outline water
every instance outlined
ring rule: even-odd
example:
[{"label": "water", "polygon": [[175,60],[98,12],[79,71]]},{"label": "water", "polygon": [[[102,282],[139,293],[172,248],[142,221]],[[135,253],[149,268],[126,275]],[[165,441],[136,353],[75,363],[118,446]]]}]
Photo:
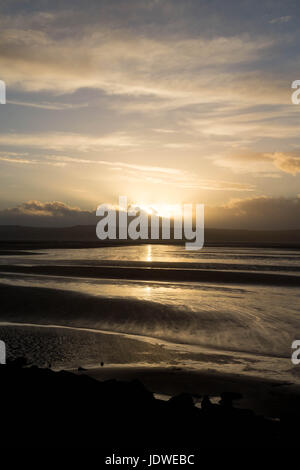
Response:
[{"label": "water", "polygon": [[36,251],[34,256],[14,256],[8,257],[0,256],[0,264],[10,264],[69,264],[100,265],[130,263],[167,263],[173,267],[180,266],[205,269],[212,269],[275,272],[295,273],[300,272],[300,250],[287,250],[260,248],[247,248],[205,247],[199,251],[186,251],[184,246],[162,245],[142,245],[138,246],[79,249],[52,249]]},{"label": "water", "polygon": [[[290,360],[292,340],[300,338],[300,289],[296,287],[263,286],[181,282],[157,282],[32,275],[1,273],[1,283],[31,287],[48,287],[69,293],[86,294],[97,306],[85,302],[86,307],[79,307],[77,302],[70,296],[70,302],[74,302],[74,325],[157,338],[176,344],[225,352],[231,355],[236,365],[236,358],[246,354],[251,359],[244,368],[255,374],[264,371],[268,375],[282,374],[282,378],[298,381],[300,366],[293,366]],[[175,269],[183,266],[190,269],[201,269],[281,273],[297,275],[300,271],[300,251],[272,249],[205,248],[199,252],[188,252],[182,247],[162,245],[142,245],[126,247],[109,247],[98,249],[52,249],[40,251],[33,255],[0,257],[0,264],[34,265],[38,264],[75,265],[160,265]],[[62,311],[60,324],[65,323]],[[72,319],[68,318],[68,325],[72,324]]]}]

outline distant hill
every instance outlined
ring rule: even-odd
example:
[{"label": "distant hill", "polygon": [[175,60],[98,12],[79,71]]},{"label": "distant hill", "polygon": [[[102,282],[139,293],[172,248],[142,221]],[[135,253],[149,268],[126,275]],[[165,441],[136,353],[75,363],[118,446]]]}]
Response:
[{"label": "distant hill", "polygon": [[[1,247],[15,245],[33,248],[62,246],[83,247],[99,246],[105,244],[117,244],[150,243],[147,241],[139,241],[135,242],[129,241],[100,241],[96,236],[94,225],[82,225],[70,227],[58,227],[54,228],[21,226],[17,225],[0,225],[0,239]],[[205,231],[205,245],[248,246],[277,246],[300,247],[300,230],[268,231],[241,230],[219,229],[207,228]],[[177,240],[170,241],[161,240],[157,241],[151,241],[151,243],[178,243]]]}]

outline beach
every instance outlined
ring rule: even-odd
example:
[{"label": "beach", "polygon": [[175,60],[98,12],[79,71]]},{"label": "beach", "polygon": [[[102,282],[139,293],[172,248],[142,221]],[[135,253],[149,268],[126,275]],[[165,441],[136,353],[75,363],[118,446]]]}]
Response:
[{"label": "beach", "polygon": [[[272,249],[268,252],[249,249],[208,249],[200,256],[186,254],[181,247],[149,246],[126,247],[126,256],[122,247],[107,247],[99,249],[34,251],[25,253],[13,251],[0,255],[1,293],[0,337],[6,344],[9,361],[24,356],[28,364],[56,371],[66,370],[102,381],[114,379],[125,381],[138,379],[156,396],[164,400],[184,392],[192,395],[196,405],[205,394],[217,404],[223,391],[239,393],[243,396],[236,405],[242,409],[251,409],[257,413],[274,419],[293,410],[299,398],[300,376],[299,368],[291,363],[291,343],[297,337],[298,319],[298,252]],[[171,263],[164,259],[171,256]]]},{"label": "beach", "polygon": [[[300,400],[300,386],[280,379],[265,379],[261,376],[242,373],[241,361],[236,360],[237,372],[233,373],[233,360],[231,356],[210,351],[198,351],[179,345],[156,341],[152,339],[116,333],[68,327],[0,323],[0,336],[6,343],[11,361],[23,356],[28,362],[28,366],[33,365],[44,368],[49,368],[55,371],[66,370],[82,375],[86,375],[100,381],[116,379],[123,381],[139,380],[157,397],[164,400],[181,393],[187,393],[193,395],[196,406],[204,395],[209,395],[213,402],[218,403],[223,392],[240,393],[242,397],[237,404],[239,408],[252,410],[259,414],[274,418],[293,411]],[[226,373],[226,365],[230,367]]]}]

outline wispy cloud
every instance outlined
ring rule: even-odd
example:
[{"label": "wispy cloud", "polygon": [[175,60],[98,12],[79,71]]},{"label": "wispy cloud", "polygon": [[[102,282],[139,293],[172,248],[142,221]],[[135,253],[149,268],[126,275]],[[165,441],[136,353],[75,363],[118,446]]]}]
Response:
[{"label": "wispy cloud", "polygon": [[99,137],[93,135],[89,135],[70,133],[56,132],[58,133],[17,134],[16,133],[0,134],[0,144],[10,146],[28,148],[34,148],[58,150],[73,149],[84,151],[91,150],[96,150],[104,148],[139,147],[143,142],[138,138],[134,136],[131,136],[123,132],[119,132],[113,133]]},{"label": "wispy cloud", "polygon": [[242,106],[238,108],[232,108],[225,112],[220,112],[194,117],[188,117],[183,123],[184,127],[195,135],[200,135],[235,140],[245,143],[246,141],[250,142],[254,142],[263,138],[282,139],[298,138],[299,131],[298,118],[297,120],[299,110],[289,105],[290,106],[280,106],[278,110],[273,109],[268,111],[254,112]]},{"label": "wispy cloud", "polygon": [[[16,180],[21,192],[20,198],[38,197],[64,198],[78,202],[76,191],[87,192],[90,202],[103,195],[113,198],[119,189],[138,199],[140,193],[145,199],[154,197],[172,200],[176,197],[209,201],[223,201],[237,193],[263,190],[268,194],[278,194],[274,178],[280,178],[280,192],[291,195],[291,181],[295,188],[300,174],[298,152],[293,152],[299,139],[299,107],[291,105],[291,81],[297,78],[297,62],[293,56],[298,37],[295,8],[270,7],[263,2],[229,2],[224,10],[221,0],[210,2],[162,0],[90,1],[87,9],[82,9],[68,0],[59,5],[47,0],[42,6],[34,0],[24,5],[14,1],[13,6],[0,6],[0,60],[1,78],[7,82],[7,105],[0,135],[0,146],[9,151],[0,153],[2,176],[5,183],[0,191],[6,200],[17,201],[13,186]],[[39,175],[45,182],[43,187],[38,185]],[[29,188],[37,188],[38,194],[32,194]]]},{"label": "wispy cloud", "polygon": [[86,107],[89,105],[87,103],[79,104],[66,103],[56,102],[29,102],[13,100],[7,100],[7,104],[11,104],[19,106],[23,106],[27,107],[44,109],[55,110],[65,110],[76,109]]},{"label": "wispy cloud", "polygon": [[274,18],[269,21],[270,24],[276,24],[285,23],[289,22],[292,18],[292,16],[282,16],[280,17]]},{"label": "wispy cloud", "polygon": [[0,152],[0,161],[11,164],[24,165],[48,165],[61,167],[67,165],[63,162],[55,161],[50,161],[43,159],[29,158],[28,154],[20,154],[9,152]]},{"label": "wispy cloud", "polygon": [[[234,154],[221,157],[215,156],[215,162],[217,165],[233,169],[234,171],[246,173],[252,172],[257,173],[259,172],[267,177],[274,177],[274,171],[278,171],[290,174],[296,176],[300,171],[300,155],[294,152],[271,152],[273,153],[265,152],[255,152],[247,150],[249,151],[242,151]],[[271,171],[273,167],[273,173]]]},{"label": "wispy cloud", "polygon": [[300,172],[300,155],[295,155],[297,156],[287,153],[279,152],[275,152],[273,153],[267,153],[266,152],[265,157],[270,159],[276,167],[283,171],[284,172],[289,173],[293,175],[295,175]]},{"label": "wispy cloud", "polygon": [[[79,40],[75,35],[57,40],[45,31],[25,29],[3,28],[0,34],[2,49],[0,65],[9,86],[29,91],[49,90],[55,93],[72,92],[84,87],[97,88],[110,94],[138,96],[143,95],[151,95],[169,100],[180,100],[184,103],[194,103],[195,99],[199,101],[224,99],[223,87],[225,82],[231,85],[232,92],[237,97],[243,93],[241,83],[243,78],[240,74],[228,72],[228,65],[251,63],[264,55],[274,44],[274,39],[263,37],[251,38],[248,34],[229,37],[215,37],[210,39],[201,37],[189,38],[164,37],[156,38],[138,35],[132,31],[122,29],[110,30],[101,25],[91,31],[83,32]],[[211,82],[213,77],[218,76],[218,81]]]},{"label": "wispy cloud", "polygon": [[156,184],[173,185],[181,189],[198,190],[214,190],[218,191],[222,190],[241,191],[253,191],[254,187],[250,184],[224,181],[218,181],[211,179],[202,179],[197,174],[189,172],[190,171],[174,168],[160,167],[115,161],[80,159],[69,157],[52,156],[54,157],[50,157],[64,163],[90,164],[95,165],[104,165],[110,167],[110,169],[122,172],[121,178],[129,178],[133,181],[140,182],[142,177],[144,181]]},{"label": "wispy cloud", "polygon": [[145,165],[118,161],[112,161],[97,159],[76,158],[64,155],[42,155],[38,158],[25,158],[21,155],[6,155],[4,151],[0,157],[0,161],[12,164],[23,164],[63,166],[70,165],[80,165],[105,166],[111,171],[119,172],[118,179],[140,183],[142,181],[156,185],[167,185],[176,187],[181,190],[199,190],[222,191],[238,191],[242,192],[253,191],[254,187],[252,184],[201,178],[195,173],[185,170],[177,168]]}]

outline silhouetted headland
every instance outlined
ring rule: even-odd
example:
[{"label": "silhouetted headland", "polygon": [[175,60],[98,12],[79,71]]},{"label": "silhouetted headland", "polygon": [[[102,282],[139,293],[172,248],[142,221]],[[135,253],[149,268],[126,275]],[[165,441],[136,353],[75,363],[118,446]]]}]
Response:
[{"label": "silhouetted headland", "polygon": [[[157,240],[99,240],[96,235],[95,225],[80,225],[68,227],[34,227],[18,225],[0,225],[0,245],[1,249],[9,250],[22,249],[33,250],[55,248],[93,248],[97,247],[138,245],[143,243],[160,244],[184,244],[184,240],[174,240],[176,239],[165,240],[161,238]],[[205,246],[267,247],[281,247],[293,249],[300,248],[300,230],[250,230],[228,229],[217,229],[205,227]]]},{"label": "silhouetted headland", "polygon": [[19,360],[7,365],[0,366],[0,379],[2,384],[1,397],[3,406],[1,416],[1,446],[16,447],[43,447],[47,448],[64,447],[96,447],[100,449],[117,448],[135,448],[178,449],[216,447],[244,447],[248,448],[288,446],[293,444],[298,434],[293,435],[296,421],[296,409],[292,418],[286,416],[276,421],[255,415],[252,411],[234,408],[234,402],[241,397],[235,393],[223,392],[220,404],[213,404],[208,396],[203,396],[201,408],[195,407],[192,396],[188,394],[177,395],[168,401],[157,400],[138,380],[130,382],[111,380],[100,382],[82,373],[78,375],[65,371],[55,372],[49,369],[40,369],[36,367],[27,367],[24,361]]}]

